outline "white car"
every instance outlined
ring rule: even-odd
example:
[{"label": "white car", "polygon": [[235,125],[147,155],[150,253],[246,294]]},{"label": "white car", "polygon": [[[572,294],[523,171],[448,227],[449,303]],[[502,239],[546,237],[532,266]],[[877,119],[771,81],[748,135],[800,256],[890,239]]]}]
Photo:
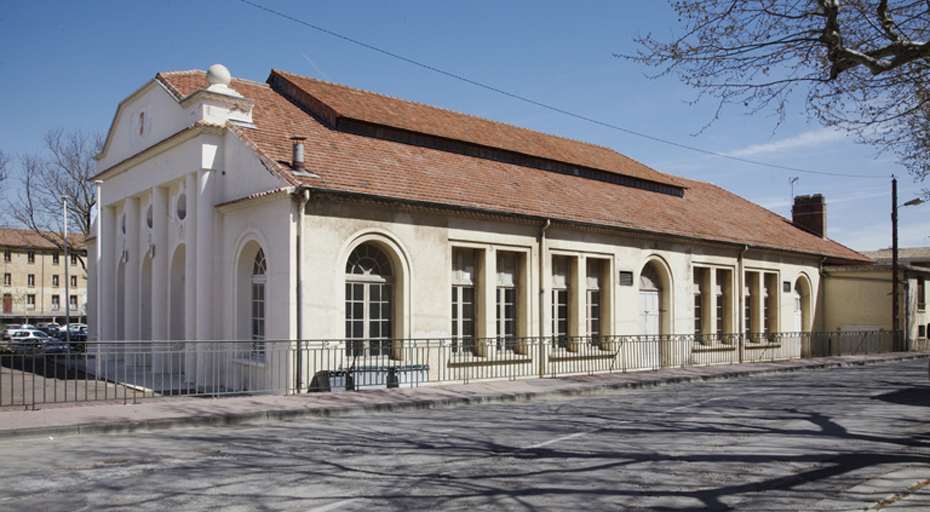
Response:
[{"label": "white car", "polygon": [[40,352],[44,353],[61,352],[69,351],[68,345],[55,338],[48,336],[45,332],[35,329],[13,329],[9,335],[4,336],[6,344],[13,352],[20,353],[33,353]]},{"label": "white car", "polygon": [[37,328],[33,325],[29,324],[8,324],[0,333],[0,339],[4,340],[9,339],[10,333],[15,330],[34,330]]}]

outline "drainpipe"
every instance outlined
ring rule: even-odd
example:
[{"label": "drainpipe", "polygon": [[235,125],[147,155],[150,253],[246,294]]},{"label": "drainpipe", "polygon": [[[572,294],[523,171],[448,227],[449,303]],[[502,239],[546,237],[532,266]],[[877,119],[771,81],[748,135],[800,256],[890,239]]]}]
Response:
[{"label": "drainpipe", "polygon": [[304,389],[303,372],[305,368],[308,368],[307,353],[303,350],[306,337],[304,330],[305,325],[304,314],[304,266],[302,263],[302,252],[304,228],[305,209],[310,197],[310,193],[309,189],[303,189],[300,198],[298,213],[298,228],[296,248],[296,259],[298,281],[297,290],[297,333],[298,337],[297,344],[296,373],[296,392],[299,393]]},{"label": "drainpipe", "polygon": [[740,331],[738,336],[739,344],[738,350],[739,358],[739,362],[743,363],[743,352],[745,340],[745,334],[746,326],[744,325],[745,297],[744,262],[744,255],[749,249],[748,245],[745,245],[738,255],[738,281],[739,285],[738,296],[738,301],[737,324]]},{"label": "drainpipe", "polygon": [[546,297],[545,274],[546,236],[546,232],[552,221],[547,218],[540,231],[539,240],[539,305],[540,309],[539,314],[539,337],[540,341],[539,352],[539,377],[543,378],[545,374],[546,362],[546,344],[544,340],[546,321]]}]

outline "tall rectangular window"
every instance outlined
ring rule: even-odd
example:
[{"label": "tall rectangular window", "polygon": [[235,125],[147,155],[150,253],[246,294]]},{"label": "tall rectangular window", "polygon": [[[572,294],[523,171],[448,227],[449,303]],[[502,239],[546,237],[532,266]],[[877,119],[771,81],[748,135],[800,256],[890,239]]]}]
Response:
[{"label": "tall rectangular window", "polygon": [[476,297],[477,283],[476,262],[477,258],[475,249],[453,249],[452,284],[452,334],[453,340],[452,351],[474,352],[475,344],[477,313]]},{"label": "tall rectangular window", "polygon": [[27,309],[35,309],[36,305],[36,298],[35,294],[28,294],[26,297],[26,305]]},{"label": "tall rectangular window", "polygon": [[497,342],[497,349],[514,351],[516,348],[518,317],[519,255],[511,252],[499,251],[497,252],[496,306]]},{"label": "tall rectangular window", "polygon": [[70,285],[72,288],[76,288],[78,285],[78,280],[77,276],[70,276]]},{"label": "tall rectangular window", "polygon": [[35,255],[34,251],[28,251],[27,254],[27,263],[31,264],[35,263]]},{"label": "tall rectangular window", "polygon": [[52,264],[55,265],[59,265],[60,260],[60,256],[58,253],[54,253],[52,256]]},{"label": "tall rectangular window", "polygon": [[553,348],[568,348],[569,344],[570,312],[570,306],[569,301],[571,288],[570,267],[570,261],[568,257],[556,256],[552,258],[552,278],[551,305]]},{"label": "tall rectangular window", "polygon": [[78,296],[76,295],[70,295],[69,300],[69,306],[72,311],[77,310],[78,306]]},{"label": "tall rectangular window", "polygon": [[8,263],[11,262],[11,251],[9,250],[4,250],[3,256],[4,262]]},{"label": "tall rectangular window", "polygon": [[[753,310],[753,302],[752,287],[747,280],[747,284],[744,289],[744,302],[743,307],[744,333],[748,338],[754,331],[754,325],[752,312]],[[747,273],[747,277],[751,275],[751,273]]]},{"label": "tall rectangular window", "polygon": [[730,306],[730,299],[732,295],[731,281],[732,272],[728,269],[717,269],[715,275],[716,279],[715,284],[715,310],[716,334],[721,335],[727,333],[734,332],[729,316]]},{"label": "tall rectangular window", "polygon": [[28,274],[27,277],[27,286],[32,287],[36,286],[35,285],[35,275],[33,274]]},{"label": "tall rectangular window", "polygon": [[78,259],[78,258],[77,254],[73,253],[71,254],[70,255],[70,263],[72,266],[77,265]]},{"label": "tall rectangular window", "polygon": [[763,299],[763,328],[765,333],[772,333],[778,331],[778,294],[779,290],[778,283],[777,274],[771,273],[765,273],[763,282],[764,290],[762,291]]},{"label": "tall rectangular window", "polygon": [[590,338],[591,344],[599,346],[602,332],[603,294],[602,288],[604,283],[604,273],[605,262],[601,260],[589,258],[586,262],[586,323],[587,333]]},{"label": "tall rectangular window", "polygon": [[12,277],[10,273],[4,273],[3,280],[3,285],[6,286],[11,286],[12,284]]},{"label": "tall rectangular window", "polygon": [[[265,282],[252,282],[251,307],[251,337],[253,341],[263,341],[265,338]],[[252,344],[255,346],[262,346],[262,344]]]},{"label": "tall rectangular window", "polygon": [[60,296],[58,295],[52,295],[51,298],[51,309],[54,310],[59,310],[60,308]]},{"label": "tall rectangular window", "polygon": [[694,335],[699,341],[704,333],[704,304],[704,290],[706,273],[707,269],[697,267],[693,269],[693,284],[692,282],[693,293]]},{"label": "tall rectangular window", "polygon": [[52,286],[54,287],[58,287],[59,285],[59,276],[57,275],[53,275],[52,278]]}]

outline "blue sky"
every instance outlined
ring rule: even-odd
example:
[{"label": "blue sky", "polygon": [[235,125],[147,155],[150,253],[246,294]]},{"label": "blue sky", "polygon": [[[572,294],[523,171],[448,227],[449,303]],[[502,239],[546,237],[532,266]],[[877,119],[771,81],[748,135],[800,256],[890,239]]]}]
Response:
[{"label": "blue sky", "polygon": [[[237,77],[261,81],[275,68],[609,147],[661,171],[711,182],[785,216],[790,216],[791,177],[797,177],[794,194],[825,194],[828,206],[828,237],[860,251],[891,247],[891,174],[898,175],[899,203],[915,198],[925,184],[915,183],[891,155],[881,155],[809,120],[802,110],[791,112],[781,127],[767,114],[748,115],[736,107],[725,108],[720,119],[701,131],[713,117],[716,103],[689,104],[697,95],[673,77],[647,79],[654,70],[612,56],[635,51],[633,36],[645,33],[674,34],[678,18],[665,2],[507,0],[456,2],[428,1],[319,1],[255,0],[259,4],[337,34],[469,80],[624,129],[717,153],[812,171],[863,176],[854,178],[786,171],[742,163],[687,150],[561,114],[394,58],[235,0],[54,2],[37,0],[0,0],[0,150],[15,156],[41,150],[42,133],[53,127],[106,132],[119,102],[161,71],[203,69],[222,62]],[[902,247],[930,246],[930,203],[899,210],[899,239]]]}]

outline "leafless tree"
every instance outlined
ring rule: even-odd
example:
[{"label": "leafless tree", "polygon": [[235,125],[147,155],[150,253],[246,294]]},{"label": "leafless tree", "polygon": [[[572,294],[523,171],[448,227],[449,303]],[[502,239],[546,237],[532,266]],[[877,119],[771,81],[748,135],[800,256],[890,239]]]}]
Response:
[{"label": "leafless tree", "polygon": [[4,182],[8,179],[10,171],[10,157],[0,150],[0,193],[2,193],[4,189]]},{"label": "leafless tree", "polygon": [[699,91],[696,101],[708,94],[718,100],[717,117],[726,104],[736,104],[752,113],[763,110],[774,111],[781,123],[791,100],[803,98],[811,116],[826,124],[850,131],[861,141],[895,153],[916,179],[921,180],[930,175],[930,81],[930,3],[926,0],[873,1],[863,0],[727,0],[672,0],[683,31],[667,39],[650,34],[636,38],[640,48],[635,55],[618,55],[662,69],[658,76],[673,74]]},{"label": "leafless tree", "polygon": [[[46,155],[25,155],[21,157],[21,175],[22,189],[19,196],[9,201],[11,216],[21,224],[38,233],[57,247],[64,250],[61,234],[63,228],[62,199],[67,198],[69,232],[81,232],[85,237],[90,233],[96,200],[95,187],[89,180],[96,172],[96,165],[93,156],[102,148],[103,138],[101,134],[91,134],[81,131],[65,131],[61,129],[51,129],[44,136]],[[74,250],[73,241],[69,240],[69,251]]]}]

